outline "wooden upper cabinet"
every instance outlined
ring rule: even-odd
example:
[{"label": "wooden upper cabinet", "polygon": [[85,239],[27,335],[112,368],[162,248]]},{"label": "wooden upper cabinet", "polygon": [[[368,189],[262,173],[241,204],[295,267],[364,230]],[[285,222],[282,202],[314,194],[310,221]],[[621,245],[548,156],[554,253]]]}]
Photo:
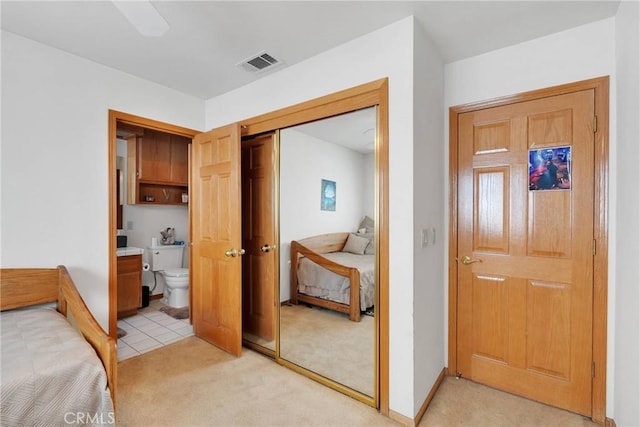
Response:
[{"label": "wooden upper cabinet", "polygon": [[137,139],[138,151],[138,177],[141,181],[167,183],[188,185],[188,146],[189,140],[184,137],[146,129],[143,137]]},{"label": "wooden upper cabinet", "polygon": [[188,150],[189,138],[148,129],[144,129],[143,135],[132,135],[127,138],[128,142],[128,204],[148,203],[157,204],[184,204],[182,196],[188,193]]},{"label": "wooden upper cabinet", "polygon": [[175,183],[188,185],[188,146],[190,139],[176,135],[170,135],[171,144],[170,148],[171,152],[170,173],[170,181]]},{"label": "wooden upper cabinet", "polygon": [[165,182],[171,182],[172,145],[171,140],[171,135],[164,133],[151,130],[145,130],[144,135],[137,140],[138,150],[138,178],[142,181]]}]

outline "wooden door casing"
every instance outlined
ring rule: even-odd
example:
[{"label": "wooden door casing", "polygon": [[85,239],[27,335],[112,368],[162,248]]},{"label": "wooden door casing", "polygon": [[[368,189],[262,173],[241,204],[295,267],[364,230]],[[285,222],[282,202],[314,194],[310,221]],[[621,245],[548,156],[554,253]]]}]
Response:
[{"label": "wooden door casing", "polygon": [[191,237],[192,241],[191,260],[192,311],[194,331],[197,336],[236,356],[241,355],[242,324],[241,255],[241,235],[240,124],[233,124],[196,135],[192,142],[191,183]]},{"label": "wooden door casing", "polygon": [[[458,119],[458,259],[465,255],[482,261],[468,265],[457,263],[458,313],[457,371],[466,377],[508,391],[586,415],[591,415],[593,266],[594,182],[594,90],[579,92],[462,113]],[[571,190],[528,191],[528,150],[559,146],[572,146]]]},{"label": "wooden door casing", "polygon": [[276,254],[275,218],[274,205],[275,171],[274,133],[253,138],[242,142],[242,188],[243,248],[247,251],[243,257],[243,331],[268,340],[273,340],[275,336],[274,323],[276,309],[275,288],[276,280],[275,276]]},{"label": "wooden door casing", "polygon": [[[116,230],[118,229],[116,221],[117,187],[116,161],[118,129],[124,129],[130,133],[141,134],[145,128],[154,129],[169,133],[183,136],[187,138],[187,142],[194,136],[201,132],[195,130],[130,114],[114,110],[108,110],[108,159],[109,217],[109,230],[107,238],[109,250],[109,335],[115,339],[117,335],[117,268],[116,245]],[[135,176],[133,179],[127,178],[129,203],[136,203]],[[135,174],[137,164],[133,160],[132,168]],[[131,144],[136,145],[135,135]],[[130,186],[133,181],[133,191]]]}]

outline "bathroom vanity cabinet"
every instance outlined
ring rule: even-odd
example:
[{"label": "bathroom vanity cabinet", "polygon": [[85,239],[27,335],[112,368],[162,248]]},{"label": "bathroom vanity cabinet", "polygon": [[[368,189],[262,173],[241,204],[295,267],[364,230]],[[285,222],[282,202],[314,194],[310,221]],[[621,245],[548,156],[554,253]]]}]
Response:
[{"label": "bathroom vanity cabinet", "polygon": [[128,204],[160,204],[179,205],[186,204],[186,198],[183,202],[183,194],[188,194],[188,145],[190,140],[184,137],[148,129],[144,129],[143,135],[132,135],[128,137],[128,152],[127,156],[128,168]]},{"label": "bathroom vanity cabinet", "polygon": [[135,315],[138,309],[142,304],[142,255],[117,256],[117,315],[118,319],[124,317]]}]

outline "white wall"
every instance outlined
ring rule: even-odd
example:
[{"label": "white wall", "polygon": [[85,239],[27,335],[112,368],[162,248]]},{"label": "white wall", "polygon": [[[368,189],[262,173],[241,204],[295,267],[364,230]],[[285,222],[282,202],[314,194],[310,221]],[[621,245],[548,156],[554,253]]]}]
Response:
[{"label": "white wall", "polygon": [[[616,50],[614,18],[610,18],[464,60],[445,65],[445,110],[453,106],[596,77],[611,75],[610,112],[610,171],[617,171],[616,146],[616,72],[614,55]],[[615,221],[617,210],[615,198],[616,186],[615,173],[610,174],[609,241],[610,252],[609,257],[608,365],[607,380],[607,416],[612,416],[614,399],[613,386],[614,352],[623,351],[628,344],[615,345],[615,334],[613,328],[616,312],[614,297],[618,284],[615,279],[617,264],[614,249],[618,240]],[[448,127],[445,126],[445,142],[448,146]],[[446,193],[443,203],[447,204],[448,198]]]},{"label": "white wall", "polygon": [[[413,251],[413,87],[413,57],[414,19],[410,17],[263,78],[251,84],[206,101],[206,127],[211,128],[268,112],[384,77],[389,77],[389,154],[390,276],[390,409],[408,417],[415,416],[414,391],[413,326],[413,258],[405,256]],[[423,118],[437,130],[443,126],[441,117],[427,117]],[[441,104],[436,100],[439,109]],[[431,325],[420,325],[427,328]]]},{"label": "white wall", "polygon": [[[302,133],[292,128],[280,131],[280,244],[280,294],[281,302],[290,299],[290,242],[315,235],[335,232],[356,231],[361,220],[365,216],[364,203],[365,180],[364,169],[364,155],[358,152]],[[336,182],[336,211],[324,211],[320,209],[321,179],[326,179]],[[371,173],[369,181],[373,181],[374,175]]]},{"label": "white wall", "polygon": [[555,85],[608,75],[613,75],[615,65],[613,56],[615,51],[614,30],[614,19],[610,18],[544,37],[463,60],[447,64],[445,68],[445,118],[448,123],[448,110],[450,106],[468,103]]},{"label": "white wall", "polygon": [[[363,191],[364,201],[363,210],[365,215],[369,216],[371,218],[375,218],[375,179],[365,179],[365,187]],[[364,155],[364,171],[363,173],[365,177],[375,177],[375,152],[370,154]]]},{"label": "white wall", "polygon": [[[414,37],[415,49],[414,80],[414,137],[413,176],[414,230],[413,243],[414,265],[414,362],[415,366],[414,407],[417,412],[446,364],[441,358],[444,351],[446,321],[445,314],[444,281],[445,237],[444,214],[445,210],[444,193],[448,180],[445,175],[444,130],[442,126],[434,126],[433,121],[443,123],[444,69],[443,63],[423,28],[417,27]],[[435,243],[422,247],[422,229],[435,231]]]},{"label": "white wall", "polygon": [[203,129],[203,101],[3,31],[2,36],[2,171],[1,266],[6,267],[54,267],[60,263],[67,266],[89,308],[104,328],[108,326],[108,116],[108,110],[113,109],[196,129]]},{"label": "white wall", "polygon": [[610,195],[625,205],[615,211],[618,233],[614,241],[616,257],[615,272],[615,317],[613,321],[615,328],[615,357],[608,360],[615,370],[613,377],[614,412],[616,424],[620,426],[640,426],[640,262],[640,142],[640,3],[625,1],[620,4],[616,19],[616,73],[617,87],[612,89],[617,95],[617,153],[615,157],[615,167],[609,169],[619,185],[611,188]]}]

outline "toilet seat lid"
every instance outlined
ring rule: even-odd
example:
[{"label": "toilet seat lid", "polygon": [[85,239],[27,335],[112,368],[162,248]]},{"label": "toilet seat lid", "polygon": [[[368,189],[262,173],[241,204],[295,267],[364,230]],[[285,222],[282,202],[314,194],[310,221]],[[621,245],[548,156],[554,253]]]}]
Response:
[{"label": "toilet seat lid", "polygon": [[188,277],[190,271],[186,268],[175,268],[177,269],[172,269],[164,270],[164,275],[172,277]]}]

